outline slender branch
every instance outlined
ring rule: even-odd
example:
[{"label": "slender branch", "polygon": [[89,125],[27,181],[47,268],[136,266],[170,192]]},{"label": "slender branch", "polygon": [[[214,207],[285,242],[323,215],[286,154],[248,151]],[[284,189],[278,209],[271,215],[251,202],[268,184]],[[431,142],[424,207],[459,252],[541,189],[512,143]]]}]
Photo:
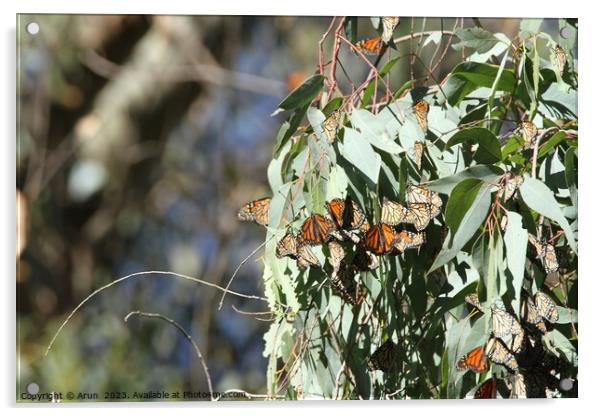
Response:
[{"label": "slender branch", "polygon": [[76,306],[62,323],[52,338],[43,356],[47,356],[54,344],[58,336],[66,325],[71,319],[82,307],[86,303],[101,292],[117,284],[129,279],[140,276],[160,275],[180,278],[211,287],[243,298],[261,300],[270,303],[268,298],[252,295],[244,294],[226,289],[218,285],[196,278],[173,272],[163,271],[145,271],[130,274],[113,281],[97,289],[89,295]]},{"label": "slender branch", "polygon": [[188,333],[180,324],[173,320],[163,315],[158,313],[154,313],[142,312],[137,310],[129,312],[124,318],[124,322],[127,322],[130,317],[134,315],[138,315],[143,317],[152,318],[157,318],[165,321],[177,328],[186,338],[195,350],[198,358],[204,370],[208,387],[212,400],[214,400],[213,389],[210,375],[209,370],[198,346],[196,343]]},{"label": "slender branch", "polygon": [[244,259],[242,261],[237,267],[233,273],[226,286],[223,292],[219,303],[218,310],[221,310],[223,305],[224,299],[228,292],[229,288],[235,277],[244,264],[253,256],[273,238],[273,236],[268,239],[262,243],[255,249]]}]

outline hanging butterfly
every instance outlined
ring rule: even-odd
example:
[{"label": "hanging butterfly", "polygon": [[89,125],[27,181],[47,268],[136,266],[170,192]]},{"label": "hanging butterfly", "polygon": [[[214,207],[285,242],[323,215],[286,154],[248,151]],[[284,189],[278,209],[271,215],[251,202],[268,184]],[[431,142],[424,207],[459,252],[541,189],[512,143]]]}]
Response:
[{"label": "hanging butterfly", "polygon": [[340,230],[354,230],[366,228],[367,220],[365,215],[357,203],[351,199],[349,195],[344,200],[341,198],[336,198],[328,202],[326,206],[335,225]]},{"label": "hanging butterfly", "polygon": [[396,243],[396,234],[392,227],[382,222],[371,227],[370,228],[363,237],[361,243],[367,250],[377,255],[383,255],[391,252],[394,243]]},{"label": "hanging butterfly", "polygon": [[554,50],[555,59],[555,63],[561,75],[564,69],[564,68],[567,61],[567,57],[565,52],[561,46],[557,44]]},{"label": "hanging butterfly", "polygon": [[330,238],[330,234],[334,231],[334,225],[332,221],[320,214],[312,214],[303,222],[299,236],[300,241],[312,245],[318,245],[324,243]]},{"label": "hanging butterfly", "polygon": [[516,191],[524,182],[523,176],[519,175],[512,175],[510,172],[509,178],[506,179],[505,185],[503,189],[504,197],[504,202],[506,202],[510,199],[515,195]]},{"label": "hanging butterfly", "polygon": [[534,296],[534,302],[537,310],[540,315],[547,320],[552,323],[558,322],[559,316],[558,310],[552,299],[541,291],[538,291]]},{"label": "hanging butterfly", "polygon": [[535,124],[529,121],[525,121],[520,123],[518,127],[521,132],[523,143],[523,148],[532,148],[535,143],[535,139],[538,133],[538,130]]},{"label": "hanging butterfly", "polygon": [[474,399],[496,399],[497,395],[497,384],[495,375],[488,379],[480,385],[477,389],[474,394]]},{"label": "hanging butterfly", "polygon": [[237,214],[238,219],[242,221],[251,221],[263,226],[268,226],[268,215],[271,198],[267,197],[252,201],[248,203],[241,207]]},{"label": "hanging butterfly", "polygon": [[277,243],[276,250],[276,257],[281,258],[287,256],[293,258],[297,258],[297,238],[291,232],[287,232],[281,240]]},{"label": "hanging butterfly", "polygon": [[424,143],[420,142],[421,141],[416,141],[414,145],[414,161],[416,165],[418,170],[421,170],[423,153],[424,153]]},{"label": "hanging butterfly", "polygon": [[371,38],[365,39],[358,42],[355,45],[359,50],[365,54],[372,55],[378,55],[385,51],[386,45],[380,36]]},{"label": "hanging butterfly", "polygon": [[356,269],[342,262],[336,272],[331,275],[332,283],[338,294],[347,302],[353,305],[357,305],[357,282],[355,281]]},{"label": "hanging butterfly", "polygon": [[463,356],[460,359],[457,363],[457,368],[460,370],[468,369],[473,371],[477,373],[482,373],[487,371],[489,367],[487,359],[487,355],[485,353],[485,347],[480,346],[473,349]]},{"label": "hanging butterfly", "polygon": [[378,268],[379,264],[378,257],[369,251],[361,245],[359,245],[356,251],[355,255],[353,259],[353,265],[360,271],[369,271]]},{"label": "hanging butterfly", "polygon": [[493,362],[497,364],[503,365],[511,371],[515,373],[518,369],[518,364],[515,358],[503,341],[495,337],[491,337],[488,342],[485,350],[488,358]]},{"label": "hanging butterfly", "polygon": [[393,245],[394,249],[399,253],[403,253],[407,249],[419,248],[421,246],[426,242],[426,238],[424,233],[415,233],[407,231],[401,231],[396,233],[396,241]]},{"label": "hanging butterfly", "polygon": [[401,362],[399,359],[398,349],[399,347],[389,339],[376,350],[371,356],[368,361],[368,367],[370,371],[380,370],[387,373],[397,372],[401,370]]},{"label": "hanging butterfly", "polygon": [[321,125],[323,130],[323,132],[326,137],[327,142],[331,144],[336,140],[337,134],[339,127],[341,112],[337,109],[332,112]]},{"label": "hanging butterfly", "polygon": [[429,110],[429,105],[425,100],[421,100],[412,105],[412,109],[418,123],[421,129],[425,132],[428,130],[428,118],[427,118]]},{"label": "hanging butterfly", "polygon": [[320,268],[322,267],[318,259],[312,251],[309,245],[305,244],[298,245],[297,256],[297,265],[300,270],[304,270],[309,267]]},{"label": "hanging butterfly", "polygon": [[500,338],[512,335],[512,339],[510,349],[514,352],[520,352],[524,349],[525,333],[520,323],[512,315],[498,307],[495,303],[491,308],[493,336]]},{"label": "hanging butterfly", "polygon": [[401,223],[406,223],[413,224],[417,231],[424,230],[433,217],[433,206],[427,203],[417,202],[408,204],[408,207],[404,207],[402,204],[389,200],[385,197],[383,200],[383,205],[381,211],[381,222],[391,226],[395,226]]},{"label": "hanging butterfly", "polygon": [[432,205],[431,211],[431,215],[434,219],[440,212],[443,204],[441,198],[438,193],[430,190],[423,185],[418,185],[408,184],[406,187],[406,199],[409,204],[418,203],[424,203]]},{"label": "hanging butterfly", "polygon": [[528,294],[524,293],[523,296],[523,301],[521,307],[521,313],[523,321],[528,324],[532,325],[543,334],[547,333],[547,328],[545,323],[535,304],[534,300]]},{"label": "hanging butterfly", "polygon": [[394,30],[399,22],[399,17],[382,17],[381,20],[383,28],[382,37],[382,41],[385,43],[389,43],[393,35]]},{"label": "hanging butterfly", "polygon": [[336,241],[332,240],[328,242],[329,254],[328,260],[333,269],[333,273],[335,276],[338,272],[342,262],[345,256],[345,251],[342,245]]},{"label": "hanging butterfly", "polygon": [[511,392],[510,394],[510,398],[515,399],[522,399],[527,398],[527,395],[525,383],[523,375],[520,373],[518,373],[511,378],[512,386]]},{"label": "hanging butterfly", "polygon": [[465,296],[465,302],[473,306],[478,310],[483,313],[484,311],[480,302],[478,298],[478,294],[476,293],[470,293]]},{"label": "hanging butterfly", "polygon": [[541,260],[543,266],[547,274],[558,272],[559,266],[555,250],[553,245],[548,243],[545,241],[538,241],[536,237],[530,234],[529,233],[528,238],[530,243],[535,247],[537,254],[537,258]]},{"label": "hanging butterfly", "polygon": [[519,46],[513,50],[513,58],[515,62],[515,63],[519,63],[521,59],[523,54],[524,54],[525,50],[523,46]]}]

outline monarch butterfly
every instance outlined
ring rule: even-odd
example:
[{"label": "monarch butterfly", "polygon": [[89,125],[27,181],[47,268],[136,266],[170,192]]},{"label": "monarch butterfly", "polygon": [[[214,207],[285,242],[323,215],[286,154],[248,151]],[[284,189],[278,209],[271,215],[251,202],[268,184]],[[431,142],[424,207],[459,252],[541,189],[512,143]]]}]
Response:
[{"label": "monarch butterfly", "polygon": [[469,369],[477,373],[482,373],[487,371],[489,367],[487,359],[487,355],[485,353],[485,346],[480,346],[473,349],[463,356],[460,359],[457,364],[457,368],[460,370]]},{"label": "monarch butterfly", "polygon": [[433,207],[429,204],[420,202],[410,203],[407,208],[399,203],[389,200],[385,197],[383,200],[383,205],[381,211],[381,222],[391,226],[397,225],[401,223],[409,223],[414,225],[417,231],[424,230],[433,216]]},{"label": "monarch butterfly", "polygon": [[399,17],[382,17],[381,21],[382,21],[383,30],[382,37],[382,41],[385,43],[389,43],[393,35],[393,32],[399,22]]},{"label": "monarch butterfly", "polygon": [[499,337],[504,337],[511,334],[514,335],[520,334],[522,332],[522,328],[519,323],[511,314],[500,308],[495,304],[491,306],[492,326],[494,336]]},{"label": "monarch butterfly", "polygon": [[527,398],[526,387],[524,377],[521,373],[518,373],[512,377],[512,387],[510,395],[510,398],[516,399]]},{"label": "monarch butterfly", "polygon": [[333,269],[333,274],[337,274],[341,265],[341,263],[345,256],[345,252],[341,244],[336,241],[328,241],[329,255],[329,262]]},{"label": "monarch butterfly", "polygon": [[516,191],[524,182],[523,176],[510,174],[508,179],[506,180],[505,185],[503,189],[504,197],[504,202],[506,202],[513,197]]},{"label": "monarch butterfly", "polygon": [[268,215],[271,198],[267,197],[252,201],[246,204],[240,208],[237,214],[238,219],[242,221],[252,221],[260,225],[264,226],[268,226]]},{"label": "monarch butterfly", "polygon": [[332,112],[321,125],[323,130],[324,135],[326,136],[327,142],[331,144],[335,141],[337,133],[339,129],[339,124],[341,112],[337,109]]},{"label": "monarch butterfly", "polygon": [[[525,51],[524,47],[522,46],[515,48],[513,52],[513,58],[515,61],[520,61]],[[515,62],[517,63],[519,62]]]},{"label": "monarch butterfly", "polygon": [[332,221],[320,214],[312,214],[303,222],[299,239],[304,243],[314,245],[318,245],[328,240],[332,231],[334,231],[334,225]]},{"label": "monarch butterfly", "polygon": [[480,302],[478,298],[478,294],[476,293],[470,293],[465,296],[465,302],[469,304],[475,307],[475,308],[481,312],[485,312],[484,311]]},{"label": "monarch butterfly", "polygon": [[392,227],[382,222],[371,227],[364,236],[361,243],[366,249],[377,255],[381,255],[389,253],[392,249],[393,245],[396,241],[396,234]]},{"label": "monarch butterfly", "polygon": [[348,196],[345,200],[338,198],[333,199],[326,204],[326,207],[330,214],[332,220],[338,229],[351,230],[361,229],[367,222],[365,215],[357,203]]},{"label": "monarch butterfly", "polygon": [[557,44],[554,50],[554,54],[556,59],[556,64],[559,71],[561,73],[563,72],[567,59],[566,53],[565,52],[561,46]]},{"label": "monarch butterfly", "polygon": [[521,132],[523,141],[523,146],[526,148],[531,148],[534,144],[534,140],[538,133],[538,130],[534,123],[526,121],[519,124],[519,128]]},{"label": "monarch butterfly", "polygon": [[310,246],[306,244],[301,244],[303,245],[298,245],[297,256],[297,265],[299,269],[304,270],[310,267],[321,268],[321,264],[315,255],[311,250]]},{"label": "monarch butterfly", "polygon": [[298,257],[297,256],[297,243],[296,238],[291,232],[287,232],[281,240],[277,243],[276,250],[276,257],[281,258],[286,256],[294,258]]},{"label": "monarch butterfly", "polygon": [[497,395],[497,381],[495,375],[488,379],[480,385],[477,389],[474,394],[474,399],[496,399]]},{"label": "monarch butterfly", "polygon": [[426,132],[428,128],[428,120],[427,118],[429,110],[429,105],[425,100],[421,100],[412,105],[413,112],[419,125],[422,130]]},{"label": "monarch butterfly", "polygon": [[406,187],[406,199],[409,204],[418,203],[426,203],[432,205],[431,212],[432,217],[436,216],[440,213],[442,205],[443,204],[439,194],[426,188],[424,185],[418,185],[408,184]]},{"label": "monarch butterfly", "polygon": [[559,314],[555,304],[551,298],[539,290],[534,297],[534,303],[539,314],[544,318],[550,322],[555,323],[559,318]]},{"label": "monarch butterfly", "polygon": [[537,257],[541,260],[546,273],[554,273],[558,271],[559,265],[557,259],[556,253],[553,245],[548,243],[544,241],[538,241],[536,237],[530,234],[528,236],[529,241],[535,248],[537,253]]},{"label": "monarch butterfly", "polygon": [[487,344],[486,349],[486,353],[489,359],[493,362],[497,364],[503,365],[513,372],[516,372],[518,369],[518,364],[515,358],[503,341],[495,337],[491,337]]},{"label": "monarch butterfly", "polygon": [[418,248],[426,241],[424,233],[414,233],[406,231],[401,231],[396,234],[396,241],[393,246],[397,252],[402,253],[407,249]]},{"label": "monarch butterfly", "polygon": [[521,306],[522,310],[521,311],[523,321],[529,324],[533,325],[544,335],[547,331],[546,326],[542,316],[539,312],[536,306],[534,301],[528,294],[524,294],[524,298],[523,302]]},{"label": "monarch butterfly", "polygon": [[376,350],[371,356],[368,361],[368,367],[370,371],[380,370],[386,373],[396,372],[400,370],[400,362],[398,359],[398,346],[389,339]]},{"label": "monarch butterfly", "polygon": [[421,170],[422,161],[422,157],[424,152],[424,145],[422,142],[416,141],[414,145],[414,160],[418,170]]},{"label": "monarch butterfly", "polygon": [[373,55],[379,55],[385,50],[386,46],[381,37],[377,35],[377,37],[370,38],[362,40],[356,43],[356,47],[361,51],[366,54]]},{"label": "monarch butterfly", "polygon": [[364,247],[360,245],[357,250],[353,259],[353,265],[360,271],[368,271],[373,270],[377,268],[379,264],[378,257],[369,251]]},{"label": "monarch butterfly", "polygon": [[357,304],[356,296],[357,286],[355,279],[356,269],[353,267],[343,263],[339,267],[336,272],[331,275],[333,284],[336,290],[346,302],[354,305]]}]

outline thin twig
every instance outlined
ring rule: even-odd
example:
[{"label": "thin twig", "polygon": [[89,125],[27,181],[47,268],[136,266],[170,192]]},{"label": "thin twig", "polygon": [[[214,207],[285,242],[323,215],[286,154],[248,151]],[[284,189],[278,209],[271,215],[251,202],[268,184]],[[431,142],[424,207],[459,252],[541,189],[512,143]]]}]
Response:
[{"label": "thin twig", "polygon": [[218,310],[221,310],[223,305],[224,299],[230,286],[234,279],[237,274],[244,264],[271,240],[275,236],[271,236],[271,237],[267,239],[262,243],[255,249],[244,259],[242,261],[237,267],[233,273],[225,288],[225,291],[223,292],[219,303]]},{"label": "thin twig", "polygon": [[76,306],[62,323],[52,338],[45,352],[44,356],[47,356],[55,342],[58,336],[69,321],[81,307],[91,299],[101,292],[115,285],[131,278],[141,276],[160,275],[176,277],[191,281],[217,289],[243,298],[261,300],[269,304],[270,300],[267,298],[253,295],[249,295],[240,293],[226,289],[218,285],[196,278],[173,272],[163,271],[145,271],[130,274],[113,281],[97,289],[89,295]]},{"label": "thin twig", "polygon": [[208,387],[212,400],[214,400],[213,389],[210,375],[209,370],[198,346],[196,343],[188,333],[180,324],[173,320],[163,315],[158,313],[154,313],[142,312],[137,310],[129,312],[124,318],[124,322],[127,322],[130,317],[134,315],[138,315],[144,317],[161,319],[169,323],[178,329],[186,338],[195,350],[198,358],[204,370]]}]

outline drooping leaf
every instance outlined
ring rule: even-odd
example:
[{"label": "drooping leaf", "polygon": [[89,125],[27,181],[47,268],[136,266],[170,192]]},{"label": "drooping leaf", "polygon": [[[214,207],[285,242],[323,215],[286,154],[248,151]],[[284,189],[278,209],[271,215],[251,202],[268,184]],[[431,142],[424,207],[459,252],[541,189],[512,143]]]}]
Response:
[{"label": "drooping leaf", "polygon": [[474,128],[464,129],[453,135],[451,139],[447,143],[446,147],[448,148],[457,144],[466,142],[473,143],[478,143],[479,147],[475,153],[475,159],[478,163],[487,164],[491,164],[500,161],[502,157],[501,148],[500,144],[497,138],[490,130],[480,127],[472,127]]},{"label": "drooping leaf", "polygon": [[294,90],[279,104],[277,108],[272,114],[272,116],[284,111],[298,109],[310,103],[321,90],[325,79],[327,79],[322,75],[316,74],[306,80]]}]

